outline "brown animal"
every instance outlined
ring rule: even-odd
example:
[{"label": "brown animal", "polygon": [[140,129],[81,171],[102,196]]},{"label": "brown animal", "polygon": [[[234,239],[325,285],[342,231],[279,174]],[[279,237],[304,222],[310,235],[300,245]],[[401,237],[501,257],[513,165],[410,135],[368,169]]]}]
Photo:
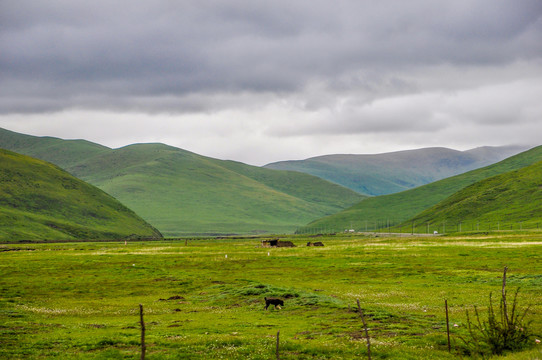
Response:
[{"label": "brown animal", "polygon": [[269,305],[274,305],[275,309],[278,307],[278,309],[281,309],[281,306],[284,306],[284,301],[278,298],[268,298],[264,297],[266,305],[265,308],[266,311],[268,309]]},{"label": "brown animal", "polygon": [[325,245],[321,242],[308,242],[307,245],[307,246],[311,247],[309,246],[323,246]]}]

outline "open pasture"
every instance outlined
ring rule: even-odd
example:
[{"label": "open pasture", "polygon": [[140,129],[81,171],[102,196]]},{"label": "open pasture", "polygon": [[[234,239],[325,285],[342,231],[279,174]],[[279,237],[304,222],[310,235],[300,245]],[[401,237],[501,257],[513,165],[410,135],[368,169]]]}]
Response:
[{"label": "open pasture", "polygon": [[[188,240],[149,242],[27,244],[0,245],[0,358],[11,359],[138,359],[140,352],[139,304],[143,304],[146,327],[147,359],[275,359],[275,336],[280,329],[280,359],[366,359],[367,350],[360,317],[356,310],[358,298],[368,323],[373,359],[455,359],[459,356],[447,352],[444,299],[448,300],[453,347],[462,345],[457,335],[466,334],[465,310],[477,305],[483,313],[487,308],[489,293],[500,296],[503,267],[509,267],[507,287],[510,294],[520,285],[519,305],[532,304],[530,315],[535,334],[542,335],[542,233],[466,237],[403,237],[393,238],[341,235],[317,238],[291,237],[297,248],[262,248],[259,239]],[[532,348],[522,353],[507,355],[507,359],[542,358],[542,344]],[[285,306],[279,309],[264,310],[264,296],[284,298]],[[324,241],[325,247],[305,247],[306,241]]]}]

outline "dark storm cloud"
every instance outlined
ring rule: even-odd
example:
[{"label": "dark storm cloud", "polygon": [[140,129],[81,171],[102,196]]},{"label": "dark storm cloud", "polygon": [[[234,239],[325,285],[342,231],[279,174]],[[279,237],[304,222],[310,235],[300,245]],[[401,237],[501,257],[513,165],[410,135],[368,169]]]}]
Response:
[{"label": "dark storm cloud", "polygon": [[[408,77],[410,70],[443,64],[456,68],[489,66],[540,59],[542,51],[542,4],[539,0],[511,1],[340,1],[275,1],[271,2],[247,1],[45,1],[3,0],[0,4],[0,113],[55,111],[72,108],[81,108],[122,111],[166,112],[207,111],[228,108],[227,101],[213,101],[219,98],[231,98],[232,94],[262,94],[260,101],[251,96],[247,106],[259,101],[266,102],[269,95],[303,97],[303,106],[316,108],[334,105],[336,95],[353,94],[370,102],[377,97],[420,91],[419,84]],[[320,98],[304,94],[315,83],[320,84]],[[243,108],[242,100],[233,105]]]}]

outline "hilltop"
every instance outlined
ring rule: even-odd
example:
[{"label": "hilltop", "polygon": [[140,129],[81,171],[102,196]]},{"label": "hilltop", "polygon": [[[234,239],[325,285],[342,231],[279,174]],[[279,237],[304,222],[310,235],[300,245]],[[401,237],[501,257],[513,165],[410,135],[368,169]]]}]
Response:
[{"label": "hilltop", "polygon": [[65,140],[48,137],[42,138],[0,130],[0,146],[55,163],[72,174],[98,187],[121,201],[167,236],[223,234],[236,233],[252,234],[261,233],[286,233],[295,231],[297,227],[318,218],[335,213],[361,200],[363,196],[351,190],[311,175],[289,171],[281,171],[262,168],[231,161],[218,160],[162,144],[136,144],[116,149],[112,149],[82,140]]},{"label": "hilltop", "polygon": [[542,160],[542,145],[511,157],[492,165],[448,178],[416,188],[398,193],[368,198],[363,200],[349,208],[327,217],[312,222],[299,230],[302,232],[323,229],[330,229],[341,230],[353,228],[358,230],[373,229],[389,224],[397,224],[407,220],[445,199],[460,190],[479,181],[511,171],[517,170]]},{"label": "hilltop", "polygon": [[486,146],[464,151],[460,151],[437,147],[370,155],[354,155],[340,154],[322,156],[296,161],[284,161],[268,164],[265,168],[298,171],[314,175],[349,188],[360,193],[373,196],[389,194],[403,191],[498,162],[527,149],[529,147],[515,146],[491,147]]},{"label": "hilltop", "polygon": [[[477,227],[481,224],[486,228],[491,225],[493,229],[517,228],[519,223],[526,227],[537,228],[542,218],[542,160],[535,164],[486,179],[473,184],[461,190],[411,219],[406,222],[415,226],[424,228],[428,224],[445,224],[449,231],[461,229],[465,230]],[[461,222],[462,228],[458,227]]]},{"label": "hilltop", "polygon": [[0,148],[0,221],[0,241],[35,240],[53,240],[141,238],[161,238],[161,234],[142,219],[115,199],[99,189],[76,178],[53,164],[9,151]]}]

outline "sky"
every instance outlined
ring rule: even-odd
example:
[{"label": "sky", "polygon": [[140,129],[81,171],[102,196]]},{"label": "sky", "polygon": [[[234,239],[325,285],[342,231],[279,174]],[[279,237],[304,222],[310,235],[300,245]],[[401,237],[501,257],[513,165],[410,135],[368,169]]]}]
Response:
[{"label": "sky", "polygon": [[0,0],[0,127],[32,135],[88,140],[115,148],[135,143],[160,142],[219,159],[231,159],[255,165],[327,154],[369,154],[437,146],[465,150],[480,146],[496,146],[516,144],[541,145],[542,126],[542,0],[383,0],[289,1],[227,0],[150,0],[144,1],[122,0]]}]

